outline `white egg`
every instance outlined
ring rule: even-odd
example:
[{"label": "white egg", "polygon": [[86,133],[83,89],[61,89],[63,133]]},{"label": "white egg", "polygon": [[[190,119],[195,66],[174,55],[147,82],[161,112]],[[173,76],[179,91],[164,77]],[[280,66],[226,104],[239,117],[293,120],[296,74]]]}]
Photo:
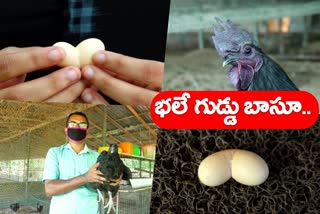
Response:
[{"label": "white egg", "polygon": [[54,46],[58,46],[64,49],[66,56],[62,62],[58,64],[59,66],[63,67],[70,66],[83,67],[84,65],[93,64],[92,59],[93,55],[98,51],[101,50],[105,50],[105,47],[102,41],[98,39],[94,38],[90,38],[83,41],[77,45],[77,47],[65,42],[58,42],[53,45]]},{"label": "white egg", "polygon": [[101,50],[105,50],[105,48],[104,44],[101,40],[94,38],[89,38],[91,39],[87,39],[78,44],[76,48],[78,51],[79,55],[80,67],[85,66],[83,65],[93,64],[92,61],[92,57],[97,51]]},{"label": "white egg", "polygon": [[57,46],[63,48],[65,52],[66,56],[63,61],[58,64],[58,66],[63,67],[70,66],[74,66],[78,67],[80,66],[78,50],[72,45],[68,43],[64,42],[58,42],[53,45],[53,46]]},{"label": "white egg", "polygon": [[254,153],[249,151],[236,149],[231,149],[214,153],[205,158],[200,164],[198,171],[198,175],[200,182],[208,186],[216,186],[220,185],[224,183],[232,177],[238,182],[242,184],[251,186],[258,185],[264,182],[267,178],[269,174],[269,170],[267,164],[261,157]]},{"label": "white egg", "polygon": [[261,157],[256,154],[255,153],[243,150],[238,150],[234,153],[231,164],[232,166],[232,178],[239,182],[239,183],[251,186],[258,185],[262,183],[267,179],[269,172],[269,171],[268,167],[266,163]]},{"label": "white egg", "polygon": [[219,152],[209,156],[202,161],[198,169],[198,176],[201,182],[206,185],[211,186],[216,186],[220,185],[224,183],[231,178],[231,166],[229,163],[231,153]]}]

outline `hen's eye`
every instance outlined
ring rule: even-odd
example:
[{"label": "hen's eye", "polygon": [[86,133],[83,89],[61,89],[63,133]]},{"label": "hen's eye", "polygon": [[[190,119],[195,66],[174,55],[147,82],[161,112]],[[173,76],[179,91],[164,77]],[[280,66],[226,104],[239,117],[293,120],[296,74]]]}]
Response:
[{"label": "hen's eye", "polygon": [[250,47],[246,47],[244,50],[244,54],[249,55],[250,55],[252,51]]}]

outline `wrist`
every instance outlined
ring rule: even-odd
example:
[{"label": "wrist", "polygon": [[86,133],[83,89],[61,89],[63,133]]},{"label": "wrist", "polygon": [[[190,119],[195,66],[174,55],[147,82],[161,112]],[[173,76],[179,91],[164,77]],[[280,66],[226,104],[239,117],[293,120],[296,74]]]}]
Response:
[{"label": "wrist", "polygon": [[84,174],[80,176],[85,184],[89,183],[89,180],[86,174]]}]

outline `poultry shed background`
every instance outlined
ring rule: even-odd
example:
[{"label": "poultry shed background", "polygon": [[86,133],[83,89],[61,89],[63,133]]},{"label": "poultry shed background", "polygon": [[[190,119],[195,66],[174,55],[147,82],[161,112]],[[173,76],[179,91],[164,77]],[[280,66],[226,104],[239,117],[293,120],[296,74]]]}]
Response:
[{"label": "poultry shed background", "polygon": [[[44,186],[42,179],[44,164],[44,159],[49,148],[66,143],[66,138],[64,130],[66,118],[71,112],[80,111],[84,112],[88,117],[90,125],[89,134],[86,139],[86,143],[89,148],[96,150],[101,146],[115,143],[130,142],[139,148],[140,154],[131,155],[120,153],[120,156],[126,165],[130,168],[135,179],[152,179],[154,166],[154,158],[151,158],[143,153],[143,145],[155,145],[157,137],[157,128],[151,119],[149,107],[139,106],[123,106],[117,105],[111,106],[87,104],[78,104],[40,103],[9,101],[0,101],[0,210],[0,214],[8,214],[19,213],[23,214],[32,213],[40,213],[36,208],[43,205],[42,213],[48,213],[50,202],[50,198],[46,197],[44,191]],[[114,200],[118,202],[118,214],[126,213],[130,210],[134,210],[140,214],[148,214],[150,210],[151,186],[140,188],[133,188],[129,185],[121,185],[118,195]],[[20,208],[15,212],[10,209],[10,204],[19,203]]]},{"label": "poultry shed background", "polygon": [[219,0],[215,1],[203,0],[172,0],[170,10],[165,63],[164,90],[184,89],[195,90],[235,90],[231,83],[227,73],[228,67],[222,68],[223,59],[217,53],[213,45],[212,39],[213,31],[212,27],[215,22],[214,17],[218,17],[222,19],[228,19],[240,25],[252,33],[265,53],[275,60],[286,72],[300,90],[304,90],[313,94],[320,101],[320,7],[320,0],[273,0],[269,1],[257,0],[253,1],[237,0]]}]

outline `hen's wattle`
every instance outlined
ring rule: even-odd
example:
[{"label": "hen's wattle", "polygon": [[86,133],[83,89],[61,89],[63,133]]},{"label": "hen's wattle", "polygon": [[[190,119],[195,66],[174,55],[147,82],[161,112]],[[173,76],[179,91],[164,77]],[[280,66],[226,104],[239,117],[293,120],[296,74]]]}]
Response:
[{"label": "hen's wattle", "polygon": [[258,46],[257,42],[249,32],[236,25],[229,20],[225,21],[216,18],[218,25],[213,27],[215,35],[212,36],[213,42],[218,53],[224,58],[223,66],[232,65],[228,72],[229,77],[234,87],[238,90],[299,90],[298,88],[291,80],[284,70],[274,61],[263,52]]}]

